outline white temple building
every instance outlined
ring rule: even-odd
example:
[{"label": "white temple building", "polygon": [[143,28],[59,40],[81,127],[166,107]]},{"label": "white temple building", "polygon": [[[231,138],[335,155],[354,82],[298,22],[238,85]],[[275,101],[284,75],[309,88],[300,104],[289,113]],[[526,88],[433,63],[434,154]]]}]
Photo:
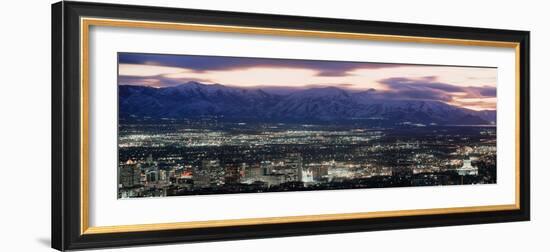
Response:
[{"label": "white temple building", "polygon": [[302,182],[307,183],[313,183],[315,182],[313,176],[313,172],[309,170],[305,170],[304,172],[303,170],[302,178]]},{"label": "white temple building", "polygon": [[471,165],[471,160],[470,158],[468,159],[463,160],[463,166],[459,168],[456,170],[458,174],[462,176],[469,175],[478,175],[478,168]]}]

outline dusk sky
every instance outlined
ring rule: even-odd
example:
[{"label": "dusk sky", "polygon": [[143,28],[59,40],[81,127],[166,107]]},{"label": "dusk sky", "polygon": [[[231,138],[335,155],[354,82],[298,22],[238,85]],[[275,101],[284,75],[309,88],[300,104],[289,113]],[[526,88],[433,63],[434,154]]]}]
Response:
[{"label": "dusk sky", "polygon": [[385,96],[392,98],[422,100],[438,100],[449,104],[476,110],[496,109],[496,95],[497,69],[484,67],[467,67],[391,64],[333,61],[302,60],[209,56],[169,55],[129,53],[119,53],[119,85],[136,85],[156,87],[165,87],[178,85],[191,81],[197,81],[206,84],[219,84],[240,87],[282,87],[299,88],[332,86],[359,91],[373,89]]}]

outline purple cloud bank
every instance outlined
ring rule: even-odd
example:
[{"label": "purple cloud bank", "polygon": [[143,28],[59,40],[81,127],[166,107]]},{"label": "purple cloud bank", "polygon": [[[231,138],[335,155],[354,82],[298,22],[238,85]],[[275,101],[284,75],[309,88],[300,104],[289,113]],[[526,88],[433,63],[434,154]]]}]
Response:
[{"label": "purple cloud bank", "polygon": [[284,59],[255,58],[245,57],[209,56],[181,55],[152,54],[132,53],[119,53],[119,64],[141,64],[161,66],[180,67],[193,70],[199,72],[211,70],[231,70],[255,67],[281,67],[310,69],[316,71],[318,76],[346,76],[351,71],[357,69],[370,69],[391,68],[405,66],[401,64],[372,63],[356,62],[334,61],[310,60]]}]

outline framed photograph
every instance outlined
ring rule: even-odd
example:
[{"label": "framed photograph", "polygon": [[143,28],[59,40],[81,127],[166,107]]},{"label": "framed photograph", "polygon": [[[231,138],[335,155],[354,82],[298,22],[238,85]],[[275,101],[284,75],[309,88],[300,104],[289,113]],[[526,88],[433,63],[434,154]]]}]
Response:
[{"label": "framed photograph", "polygon": [[76,2],[64,2],[52,5],[52,248],[63,250],[162,243],[241,239],[518,221],[529,221],[529,31],[520,31],[306,17]]}]

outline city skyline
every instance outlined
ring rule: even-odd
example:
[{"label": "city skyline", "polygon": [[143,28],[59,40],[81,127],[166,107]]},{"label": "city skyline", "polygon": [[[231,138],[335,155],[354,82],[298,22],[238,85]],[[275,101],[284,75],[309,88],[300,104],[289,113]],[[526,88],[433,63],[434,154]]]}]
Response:
[{"label": "city skyline", "polygon": [[257,58],[119,53],[118,105],[118,198],[159,197],[216,194],[253,193],[430,186],[492,184],[497,183],[496,158],[496,69],[483,67],[461,67]]}]

